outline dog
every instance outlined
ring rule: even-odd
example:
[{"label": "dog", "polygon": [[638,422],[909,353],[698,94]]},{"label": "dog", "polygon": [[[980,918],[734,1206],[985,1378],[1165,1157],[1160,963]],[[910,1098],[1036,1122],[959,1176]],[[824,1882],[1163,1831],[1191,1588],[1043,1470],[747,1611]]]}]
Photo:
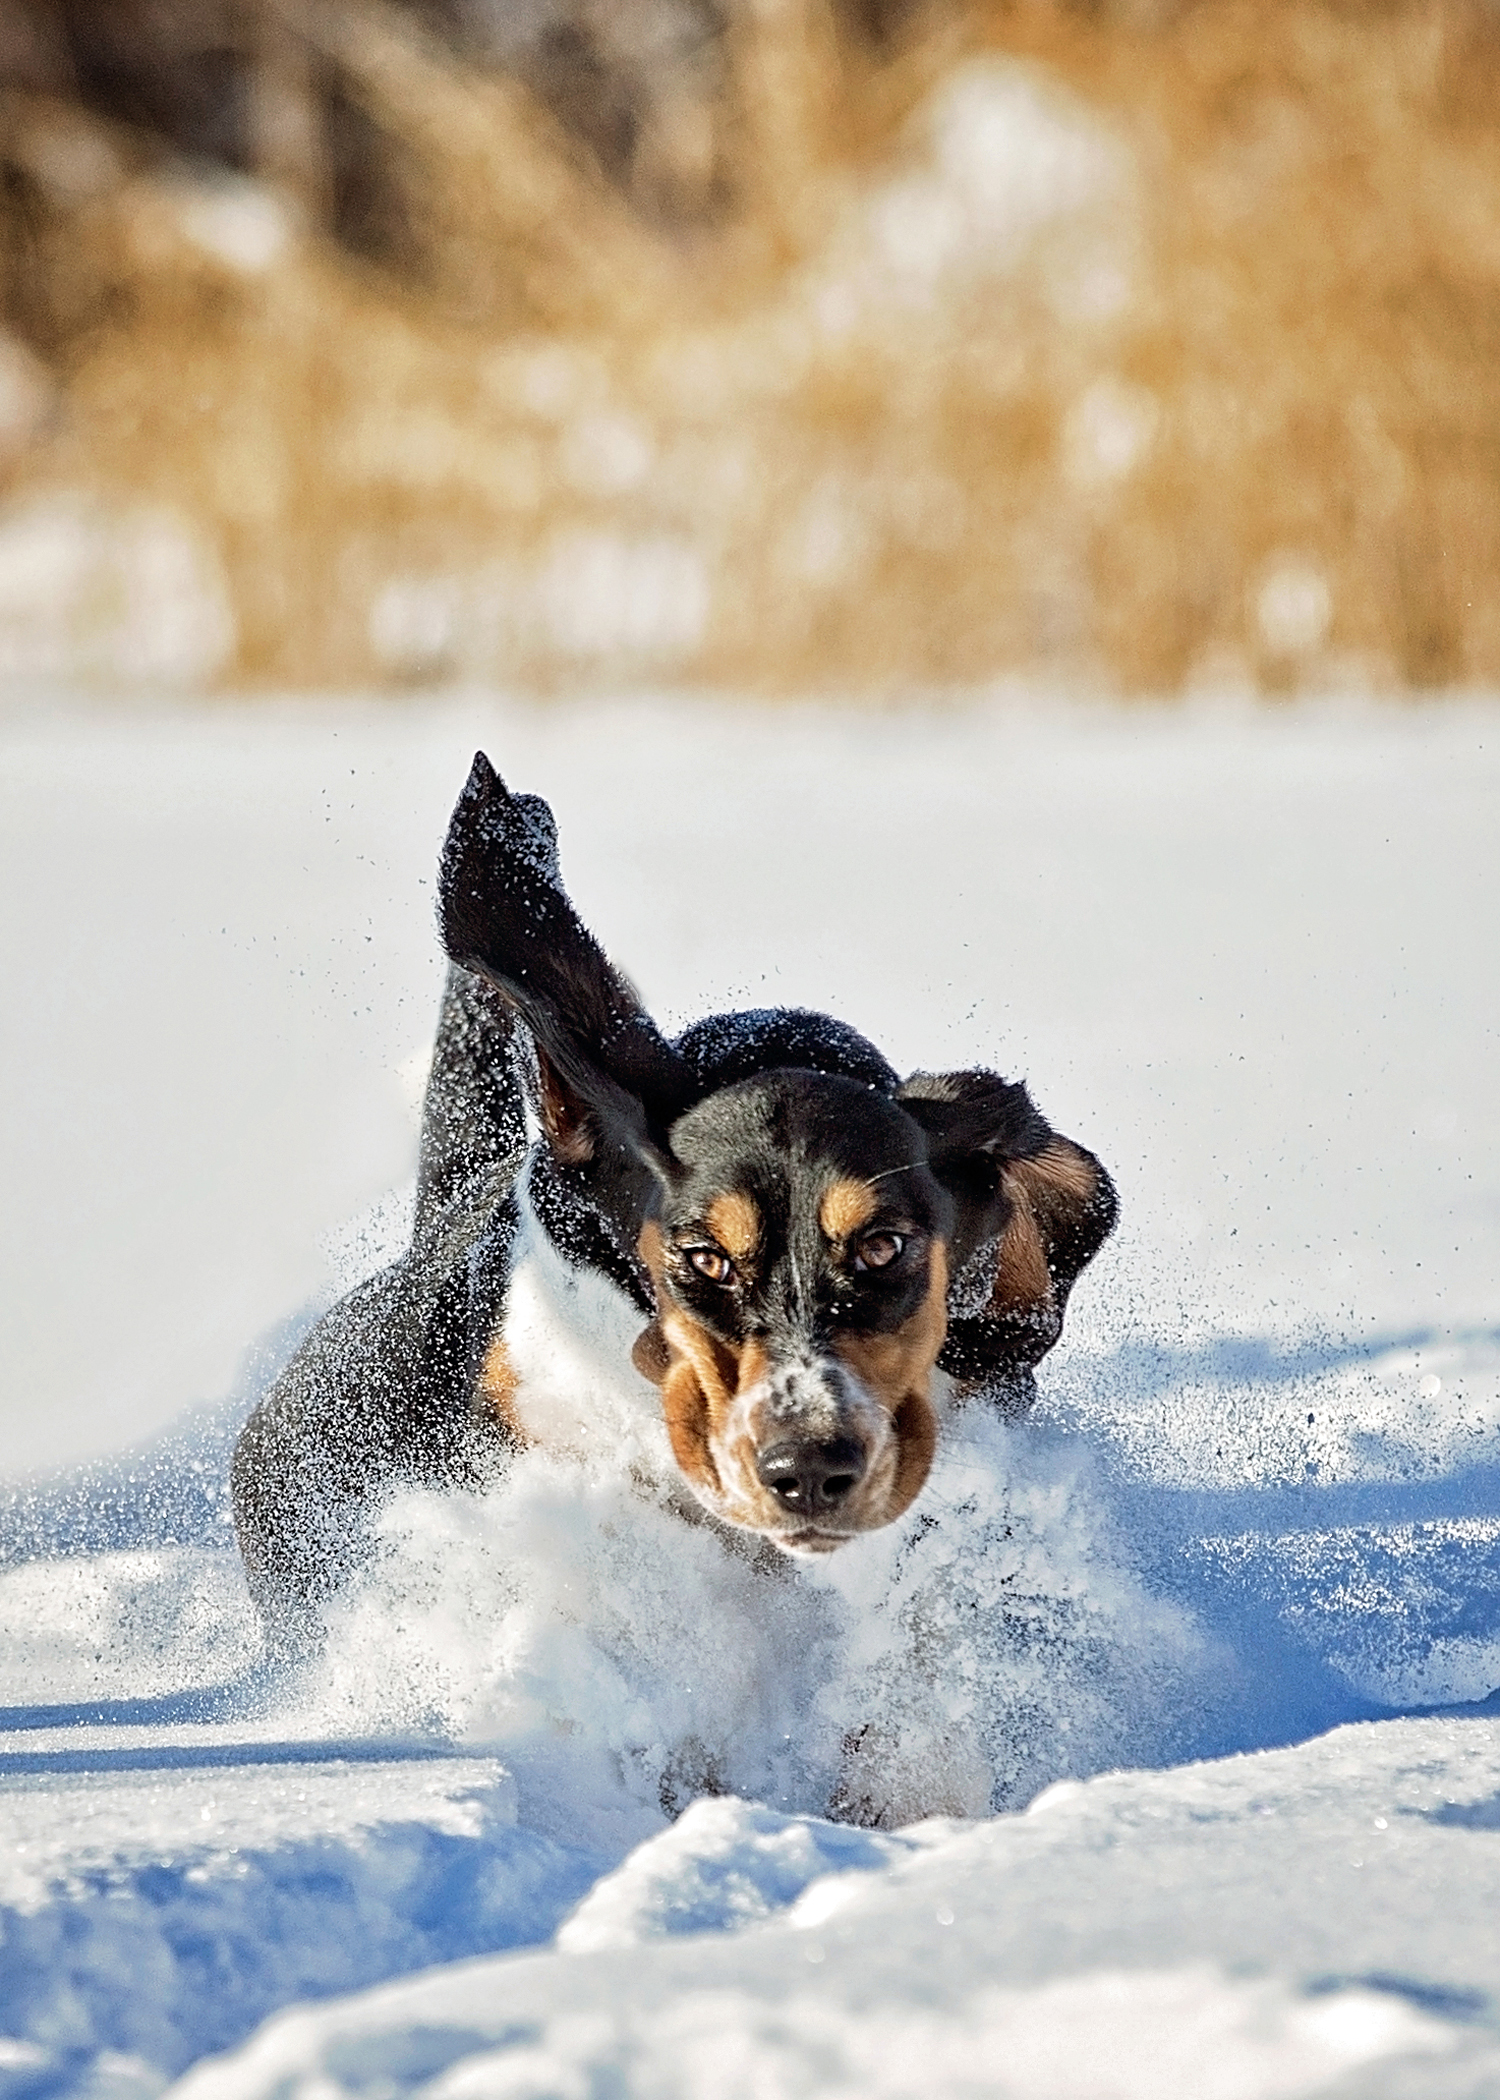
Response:
[{"label": "dog", "polygon": [[669,1043],[579,919],[561,883],[554,818],[540,797],[511,794],[481,752],[457,803],[441,855],[438,915],[449,967],[424,1109],[411,1248],[322,1317],[246,1424],[233,1457],[236,1536],[272,1656],[304,1655],[317,1643],[324,1606],[367,1549],[369,1516],[400,1485],[476,1486],[527,1445],[596,1454],[639,1449],[642,1420],[663,1423],[671,1456],[656,1486],[693,1517],[778,1558],[825,1555],[898,1518],[920,1497],[949,1411],[970,1404],[1021,1416],[1035,1399],[1034,1367],[1060,1336],[1069,1289],[1116,1223],[1116,1191],[1097,1157],[1049,1127],[1023,1085],[982,1069],[900,1078],[873,1044],[831,1016],[786,1009],[709,1016]]}]

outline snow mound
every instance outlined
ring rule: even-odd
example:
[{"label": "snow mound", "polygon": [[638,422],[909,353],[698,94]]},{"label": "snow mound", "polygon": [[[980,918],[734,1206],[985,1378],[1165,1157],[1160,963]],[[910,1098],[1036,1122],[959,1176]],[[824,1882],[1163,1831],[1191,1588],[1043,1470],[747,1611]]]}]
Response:
[{"label": "snow mound", "polygon": [[[1500,2062],[1494,2007],[1500,1964],[1490,1920],[1500,1862],[1473,1834],[1492,1825],[1500,1752],[1485,1724],[1426,1721],[1348,1728],[1311,1745],[1161,1773],[1122,1773],[1050,1790],[1026,1813],[963,1828],[903,1834],[883,1869],[817,1878],[790,1910],[767,1916],[757,1900],[735,1911],[736,1930],[675,1936],[698,1900],[699,1866],[765,1893],[776,1848],[799,1860],[853,1838],[725,1803],[694,1811],[581,1908],[554,1951],[472,1963],[273,2020],[237,2056],[201,2067],[176,2088],[181,2100],[268,2100],[287,2094],[526,2100],[625,2093],[669,2100],[879,2096],[1014,2094],[1021,2100],[1267,2100],[1328,2090],[1431,2096],[1488,2091]],[[676,1887],[684,1910],[651,1894]]]},{"label": "snow mound", "polygon": [[557,1947],[571,1953],[586,1953],[689,1933],[742,1928],[790,1907],[806,1889],[830,1875],[871,1871],[911,1856],[923,1843],[937,1843],[956,1826],[939,1820],[890,1836],[804,1817],[787,1818],[760,1805],[730,1797],[695,1801],[669,1830],[639,1846],[615,1872],[602,1878],[557,1934]]},{"label": "snow mound", "polygon": [[[1199,1965],[1140,1976],[1107,1971],[1021,1990],[976,1990],[961,2012],[831,2001],[820,1985],[804,1985],[775,2005],[730,1987],[632,2013],[616,1983],[606,2009],[466,2027],[435,2014],[399,2029],[319,2032],[315,2015],[293,2016],[278,2024],[243,2066],[215,2064],[173,2089],[177,2100],[247,2100],[315,2089],[321,2100],[420,2092],[429,2100],[556,2100],[615,2092],[673,2100],[902,2100],[930,2091],[965,2100],[1012,2094],[1035,2100],[1156,2100],[1189,2093],[1197,2100],[1281,2100],[1325,2090],[1348,2073],[1385,2059],[1447,2053],[1451,2038],[1433,2021],[1374,1991],[1348,1990],[1309,2001],[1276,1982],[1235,1980]],[[353,2008],[377,2022],[384,2007]]]},{"label": "snow mound", "polygon": [[67,1727],[0,1738],[0,2032],[32,2053],[0,2067],[0,2092],[82,2092],[105,2073],[124,2094],[153,2092],[201,2054],[236,2043],[268,2013],[293,1999],[325,1996],[476,1951],[544,1938],[604,1862],[516,1827],[513,1789],[494,1760],[400,1754],[398,1746],[285,1740],[226,1729],[109,1729]]}]

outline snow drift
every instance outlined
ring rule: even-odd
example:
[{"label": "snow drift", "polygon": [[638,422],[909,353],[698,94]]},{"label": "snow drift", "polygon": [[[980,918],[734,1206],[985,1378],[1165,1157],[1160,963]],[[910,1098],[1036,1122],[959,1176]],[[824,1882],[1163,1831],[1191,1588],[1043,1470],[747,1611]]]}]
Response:
[{"label": "snow drift", "polygon": [[[981,998],[1069,1019],[1028,1024],[1014,1060],[1123,1173],[1127,1222],[1021,1428],[965,1413],[904,1521],[815,1567],[775,1567],[666,1511],[620,1472],[526,1456],[484,1494],[403,1497],[384,1512],[378,1555],[331,1614],[326,1660],[297,1679],[267,1674],[229,1535],[224,1477],[232,1435],[297,1325],[275,1337],[231,1400],[184,1414],[143,1408],[147,1441],[15,1481],[0,1535],[0,2094],[146,2098],[183,2073],[195,2095],[957,2094],[1478,2094],[1499,2072],[1500,1332],[1493,1313],[1492,973],[1463,964],[1492,946],[1493,709],[1429,717],[972,718],[861,729],[820,717],[750,734],[732,719],[632,715],[593,737],[516,712],[481,733],[544,777],[566,755],[580,814],[575,888],[632,867],[620,779],[733,762],[745,851],[774,817],[792,844],[765,877],[781,998],[828,992],[910,1061],[997,1057],[994,1015],[943,1020],[940,972],[962,968]],[[922,793],[931,807],[933,890],[849,960],[804,900],[832,893],[868,824]],[[146,724],[143,744],[200,791],[182,863],[223,855],[201,797],[240,786],[211,735],[260,740],[262,770],[327,767],[337,736],[271,720],[259,731]],[[19,733],[17,853],[53,810],[75,810],[95,739],[87,723]],[[1004,855],[1006,972],[938,910],[944,883],[982,885],[999,781],[1016,807]],[[478,740],[458,709],[363,722],[391,809],[407,808],[413,755]],[[708,929],[668,918],[647,960],[679,1004],[728,1005]],[[36,1283],[36,1330],[58,1336],[117,1252],[83,1236],[65,1289]],[[74,1080],[80,1135],[57,1113],[40,1197],[86,1162],[88,1084]],[[400,1202],[343,1235],[342,1281],[384,1258]],[[1072,964],[1028,930],[1029,865],[1045,867]],[[1315,942],[1345,1030],[1330,1052],[1323,980],[1272,967],[1282,946]],[[250,1182],[233,1229],[274,1239],[292,1213]],[[647,870],[616,949],[633,962],[652,923]],[[1054,778],[1094,814],[1054,851]],[[1173,952],[1155,980],[1132,930],[1145,912]],[[839,780],[815,841],[800,782]],[[144,1391],[151,1365],[123,1321],[120,1359]],[[1444,1129],[1462,1134],[1463,1188],[1442,1173]],[[244,1289],[276,1300],[248,1235]],[[32,1377],[18,1357],[5,1402],[19,1418]],[[915,1019],[896,945],[922,959]]]}]

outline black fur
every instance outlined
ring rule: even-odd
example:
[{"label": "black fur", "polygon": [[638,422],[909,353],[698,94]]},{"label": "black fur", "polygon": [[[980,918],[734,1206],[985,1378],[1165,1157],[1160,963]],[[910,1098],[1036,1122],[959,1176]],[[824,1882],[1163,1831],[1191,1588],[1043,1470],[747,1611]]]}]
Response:
[{"label": "black fur", "polygon": [[[724,1147],[765,1151],[765,1187],[775,1188],[790,1146],[816,1148],[823,1169],[900,1179],[906,1215],[921,1233],[948,1239],[956,1282],[982,1264],[1008,1219],[1001,1178],[1005,1162],[1035,1158],[1054,1137],[1022,1086],[984,1071],[899,1078],[877,1050],[845,1024],[812,1012],[777,1010],[705,1018],[669,1044],[579,919],[561,884],[552,814],[538,797],[512,795],[480,753],[454,812],[440,865],[439,920],[451,964],[424,1108],[415,1225],[409,1252],[323,1317],[243,1431],[232,1468],[236,1523],[249,1579],[274,1647],[290,1652],[315,1636],[319,1608],[359,1560],[365,1519],[398,1483],[473,1484],[504,1455],[502,1430],[475,1407],[479,1370],[503,1313],[517,1216],[515,1180],[530,1155],[532,1207],[566,1261],[610,1276],[650,1324],[657,1307],[638,1244],[644,1219],[692,1210],[695,1186]],[[1092,1201],[1047,1223],[1051,1303],[1042,1315],[1000,1316],[953,1295],[941,1366],[1012,1413],[1029,1404],[1031,1367],[1056,1339],[1069,1286],[1114,1224],[1114,1193],[1101,1167]],[[852,1280],[809,1246],[815,1320],[879,1329],[907,1317],[916,1273]],[[680,1288],[722,1325],[727,1305],[688,1275]],[[528,1091],[550,1136],[528,1148],[524,1111]]]},{"label": "black fur", "polygon": [[[933,1169],[955,1199],[953,1251],[955,1273],[1003,1231],[1009,1215],[1000,1179],[1005,1162],[1034,1159],[1055,1135],[1035,1107],[1024,1086],[983,1070],[944,1074],[914,1074],[899,1090],[898,1101],[926,1130]],[[1081,1207],[1052,1218],[1047,1251],[1052,1294],[1047,1304],[1010,1312],[952,1310],[939,1367],[966,1385],[993,1386],[1007,1413],[1024,1411],[1033,1391],[1027,1375],[1059,1338],[1068,1295],[1079,1273],[1100,1248],[1117,1221],[1117,1197],[1107,1172],[1093,1154],[1075,1148],[1097,1173],[1096,1189]]]},{"label": "black fur", "polygon": [[518,1011],[541,1052],[571,1090],[612,1132],[641,1146],[662,1146],[669,1126],[697,1095],[691,1066],[664,1040],[630,987],[583,926],[561,886],[554,819],[541,798],[512,796],[479,752],[454,813],[439,864],[439,917],[448,957],[490,981]]},{"label": "black fur", "polygon": [[868,1041],[845,1024],[823,1014],[803,1009],[759,1009],[709,1017],[696,1023],[677,1038],[674,1047],[693,1073],[697,1098],[770,1070],[791,1067],[846,1077],[888,1095],[896,1095],[899,1083],[894,1069]]},{"label": "black fur", "polygon": [[[869,1335],[893,1332],[914,1316],[927,1292],[929,1248],[951,1234],[953,1203],[928,1164],[922,1131],[887,1094],[841,1075],[782,1067],[709,1095],[674,1127],[671,1142],[681,1170],[659,1205],[659,1220],[669,1247],[693,1233],[726,1183],[753,1196],[764,1229],[751,1280],[731,1291],[715,1286],[679,1258],[669,1270],[673,1291],[706,1328],[733,1343],[752,1333],[761,1337],[771,1357],[824,1346],[838,1333]],[[829,1245],[818,1225],[819,1195],[840,1176],[875,1184],[880,1204],[863,1229],[873,1233],[889,1227],[912,1241],[891,1267],[861,1273]]]},{"label": "black fur", "polygon": [[492,1436],[481,1431],[471,1405],[479,1349],[500,1313],[516,1216],[513,1187],[527,1150],[515,1023],[499,1001],[475,978],[452,968],[446,987],[424,1108],[416,1214],[411,1248],[400,1260],[353,1291],[318,1322],[241,1433],[231,1468],[236,1527],[252,1593],[277,1651],[298,1648],[315,1632],[317,1606],[338,1588],[362,1554],[364,1521],[372,1505],[398,1484],[473,1484],[492,1457]]}]

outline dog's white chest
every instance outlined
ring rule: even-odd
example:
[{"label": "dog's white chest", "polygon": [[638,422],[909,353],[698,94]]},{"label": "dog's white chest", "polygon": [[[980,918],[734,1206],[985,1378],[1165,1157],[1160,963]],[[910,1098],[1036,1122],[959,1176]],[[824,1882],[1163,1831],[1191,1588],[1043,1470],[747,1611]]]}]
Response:
[{"label": "dog's white chest", "polygon": [[580,1455],[614,1455],[627,1445],[637,1457],[667,1458],[658,1394],[633,1366],[630,1350],[645,1324],[642,1313],[612,1281],[595,1271],[566,1263],[536,1218],[523,1187],[520,1224],[514,1249],[504,1317],[486,1357],[483,1387],[490,1404],[528,1443]]}]

